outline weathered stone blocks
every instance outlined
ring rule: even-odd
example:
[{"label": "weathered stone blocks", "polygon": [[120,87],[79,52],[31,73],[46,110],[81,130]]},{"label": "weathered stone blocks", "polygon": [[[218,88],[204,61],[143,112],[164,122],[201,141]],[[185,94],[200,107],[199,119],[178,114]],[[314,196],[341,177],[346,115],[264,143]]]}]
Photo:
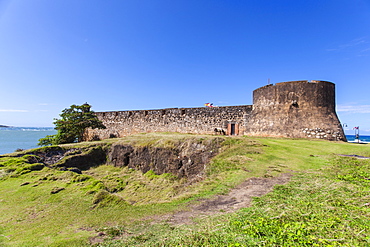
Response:
[{"label": "weathered stone blocks", "polygon": [[244,134],[256,136],[269,136],[299,138],[317,138],[331,140],[346,140],[344,133],[335,111],[335,86],[333,83],[324,81],[293,81],[289,82],[285,82],[274,85],[269,85],[256,89],[253,93],[253,111]]},{"label": "weathered stone blocks", "polygon": [[229,135],[243,135],[300,138],[315,138],[331,140],[346,140],[343,130],[335,111],[335,86],[332,82],[320,81],[292,81],[269,85],[256,89],[253,93],[253,105],[214,107],[188,108],[174,108],[154,110],[108,112],[100,112],[96,113],[98,117],[106,125],[107,129],[89,129],[85,136],[85,140],[103,139],[114,137],[121,137],[137,133],[148,132],[173,132],[203,134],[215,134],[215,129],[221,129]]}]

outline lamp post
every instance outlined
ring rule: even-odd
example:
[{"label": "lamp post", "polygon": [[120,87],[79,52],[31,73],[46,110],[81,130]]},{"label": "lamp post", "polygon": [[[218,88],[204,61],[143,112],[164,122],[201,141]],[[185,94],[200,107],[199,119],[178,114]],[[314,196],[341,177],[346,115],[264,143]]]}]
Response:
[{"label": "lamp post", "polygon": [[359,126],[355,127],[354,126],[355,134],[355,141],[357,138],[358,144],[360,142],[359,135]]}]

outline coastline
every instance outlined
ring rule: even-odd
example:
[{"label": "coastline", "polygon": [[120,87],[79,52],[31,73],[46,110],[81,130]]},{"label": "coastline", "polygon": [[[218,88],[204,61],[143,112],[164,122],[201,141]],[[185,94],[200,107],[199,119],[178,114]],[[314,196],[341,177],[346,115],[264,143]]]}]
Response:
[{"label": "coastline", "polygon": [[[48,135],[52,135],[58,132],[52,127],[15,127],[0,125],[0,140],[1,138],[0,147],[0,154],[11,153],[18,149],[27,149],[39,147],[37,145],[39,139],[44,137]],[[370,143],[370,135],[360,135],[360,143]],[[355,135],[345,135],[349,143],[358,143],[356,139],[355,140]]]},{"label": "coastline", "polygon": [[0,154],[11,153],[18,149],[25,149],[36,148],[38,147],[37,143],[40,138],[44,138],[45,136],[50,135],[56,134],[56,130],[51,127],[15,127],[7,126],[9,127],[0,127]]}]

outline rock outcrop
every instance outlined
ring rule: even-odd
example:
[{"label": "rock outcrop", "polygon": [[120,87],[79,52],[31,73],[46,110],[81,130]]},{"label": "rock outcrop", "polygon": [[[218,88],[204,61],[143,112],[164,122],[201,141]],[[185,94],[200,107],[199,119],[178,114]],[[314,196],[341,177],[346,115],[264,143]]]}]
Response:
[{"label": "rock outcrop", "polygon": [[71,171],[79,173],[90,168],[104,164],[109,164],[115,166],[132,168],[141,171],[145,173],[151,170],[156,174],[171,173],[179,178],[195,176],[203,172],[207,163],[218,153],[224,138],[218,137],[212,137],[208,138],[190,138],[182,140],[170,141],[167,143],[159,145],[153,144],[143,145],[131,144],[123,144],[118,141],[110,145],[103,142],[100,144],[88,144],[85,146],[55,146],[47,147],[31,150],[22,154],[28,157],[27,162],[31,164],[36,163],[52,168]]}]

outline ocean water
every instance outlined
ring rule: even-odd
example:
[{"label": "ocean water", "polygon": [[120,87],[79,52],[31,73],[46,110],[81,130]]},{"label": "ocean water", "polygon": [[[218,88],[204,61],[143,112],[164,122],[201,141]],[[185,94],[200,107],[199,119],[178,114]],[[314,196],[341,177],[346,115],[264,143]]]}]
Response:
[{"label": "ocean water", "polygon": [[[37,144],[39,139],[44,137],[47,135],[52,135],[58,133],[51,127],[46,128],[44,127],[40,128],[34,127],[16,127],[4,128],[0,127],[0,154],[11,153],[18,149],[29,149],[38,147]],[[370,136],[360,135],[360,140],[363,142],[370,142]],[[346,135],[348,141],[355,141],[355,136],[353,135]]]},{"label": "ocean water", "polygon": [[44,137],[47,135],[52,135],[58,132],[51,127],[47,128],[43,127],[44,128],[30,127],[12,127],[6,128],[0,127],[0,154],[11,153],[18,149],[27,149],[39,147],[37,145],[39,139]]},{"label": "ocean water", "polygon": [[[370,144],[370,136],[362,135],[360,133],[359,139],[363,142],[369,142]],[[347,139],[347,141],[354,141],[355,139],[355,135],[346,135]]]}]

